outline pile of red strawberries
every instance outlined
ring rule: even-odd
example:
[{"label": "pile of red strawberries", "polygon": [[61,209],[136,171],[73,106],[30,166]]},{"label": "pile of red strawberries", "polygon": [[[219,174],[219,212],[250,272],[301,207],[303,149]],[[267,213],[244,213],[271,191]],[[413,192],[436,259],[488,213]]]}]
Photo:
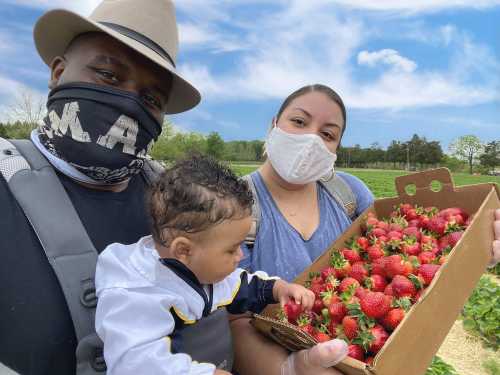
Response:
[{"label": "pile of red strawberries", "polygon": [[472,219],[463,209],[457,208],[444,209],[440,211],[434,207],[425,208],[402,204],[391,213],[390,218],[380,220],[372,213],[368,214],[363,226],[362,235],[354,237],[341,249],[332,251],[329,266],[317,273],[311,274],[306,286],[315,293],[316,299],[312,311],[302,311],[301,306],[292,301],[286,304],[278,317],[284,319],[310,334],[319,342],[341,337],[349,343],[349,356],[371,364],[374,355],[381,349],[391,333],[398,326],[410,309],[429,285],[450,252],[459,240]]}]

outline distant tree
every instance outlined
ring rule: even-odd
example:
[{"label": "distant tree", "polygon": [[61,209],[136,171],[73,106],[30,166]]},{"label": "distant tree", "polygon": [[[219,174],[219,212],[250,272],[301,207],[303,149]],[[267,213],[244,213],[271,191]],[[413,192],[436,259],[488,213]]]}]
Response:
[{"label": "distant tree", "polygon": [[495,167],[500,165],[500,141],[492,141],[485,145],[484,149],[484,153],[480,157],[480,164],[490,169],[495,169]]},{"label": "distant tree", "polygon": [[9,138],[7,129],[5,125],[1,123],[0,124],[0,137],[5,138]]},{"label": "distant tree", "polygon": [[19,122],[33,129],[37,127],[42,121],[46,113],[46,99],[40,96],[33,91],[28,89],[23,89],[14,95],[14,101],[8,106],[9,112],[8,114],[12,122]]},{"label": "distant tree", "polygon": [[224,154],[224,141],[217,132],[211,132],[208,136],[206,140],[206,153],[211,156],[217,159],[221,159]]},{"label": "distant tree", "polygon": [[459,138],[449,146],[449,148],[453,155],[460,159],[468,162],[469,168],[469,173],[472,174],[473,166],[474,162],[479,156],[483,150],[483,146],[479,138],[474,135],[466,135]]}]

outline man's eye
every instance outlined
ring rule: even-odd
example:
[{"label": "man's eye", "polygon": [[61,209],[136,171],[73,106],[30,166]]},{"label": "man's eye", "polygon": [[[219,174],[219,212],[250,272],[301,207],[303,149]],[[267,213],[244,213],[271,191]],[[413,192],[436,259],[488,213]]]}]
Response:
[{"label": "man's eye", "polygon": [[118,79],[116,75],[112,72],[107,70],[97,69],[96,70],[96,71],[100,76],[106,80],[114,82],[118,82]]},{"label": "man's eye", "polygon": [[159,99],[158,99],[151,95],[145,94],[147,95],[143,95],[143,99],[146,104],[154,107],[157,109],[161,110],[162,109],[162,105]]}]

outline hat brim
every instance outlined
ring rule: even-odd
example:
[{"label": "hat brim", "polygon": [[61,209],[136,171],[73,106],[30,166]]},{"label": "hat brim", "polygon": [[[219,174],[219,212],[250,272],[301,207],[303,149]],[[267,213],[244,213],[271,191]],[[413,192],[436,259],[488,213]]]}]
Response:
[{"label": "hat brim", "polygon": [[43,61],[49,66],[56,56],[63,56],[67,48],[73,39],[81,34],[89,32],[102,32],[109,35],[139,53],[170,73],[173,79],[170,88],[170,92],[166,114],[173,114],[186,111],[196,106],[201,101],[201,96],[198,90],[178,74],[174,66],[167,60],[156,52],[141,43],[118,32],[108,27],[85,18],[73,12],[61,9],[57,9],[45,13],[37,22],[34,29],[34,37],[35,45]]}]

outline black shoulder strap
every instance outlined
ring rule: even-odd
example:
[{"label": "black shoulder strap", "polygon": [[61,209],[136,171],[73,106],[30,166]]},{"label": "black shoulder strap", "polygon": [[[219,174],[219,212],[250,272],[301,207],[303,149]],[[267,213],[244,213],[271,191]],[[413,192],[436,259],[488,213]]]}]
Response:
[{"label": "black shoulder strap", "polygon": [[9,187],[35,232],[56,275],[63,291],[73,322],[78,343],[77,354],[77,375],[90,375],[105,372],[106,368],[100,350],[102,344],[95,333],[94,319],[96,302],[94,280],[96,263],[98,255],[71,202],[52,167],[31,142],[27,140],[8,141],[0,138],[0,170],[8,183]]}]

